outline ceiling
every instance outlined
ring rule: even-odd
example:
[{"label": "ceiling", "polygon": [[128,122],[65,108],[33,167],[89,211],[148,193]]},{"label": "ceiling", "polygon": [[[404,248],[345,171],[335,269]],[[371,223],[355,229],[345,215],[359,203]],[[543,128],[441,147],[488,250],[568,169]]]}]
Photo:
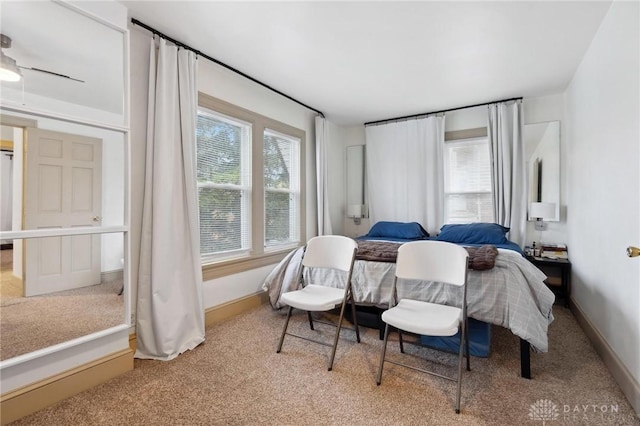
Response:
[{"label": "ceiling", "polygon": [[[324,113],[329,120],[339,125],[356,125],[370,121],[458,107],[519,96],[532,97],[562,92],[567,86],[609,7],[611,2],[586,1],[552,2],[544,1],[452,2],[353,2],[123,1],[131,17],[205,53]],[[123,63],[107,53],[112,47],[91,43],[96,38],[107,40],[118,50],[122,45],[121,34],[85,19],[54,3],[1,1],[2,32],[12,37],[12,47],[4,52],[24,66],[42,68],[81,79],[81,83],[23,69],[24,91],[115,113],[122,113],[123,94],[113,87],[122,87]],[[4,99],[14,92],[17,100],[21,97],[22,83],[3,83]]]},{"label": "ceiling", "polygon": [[545,2],[292,2],[120,1],[130,9],[130,16],[271,86],[324,113],[330,121],[343,125],[352,125],[388,118],[457,107],[520,96],[528,97],[559,93],[566,88],[609,7],[611,2]]}]

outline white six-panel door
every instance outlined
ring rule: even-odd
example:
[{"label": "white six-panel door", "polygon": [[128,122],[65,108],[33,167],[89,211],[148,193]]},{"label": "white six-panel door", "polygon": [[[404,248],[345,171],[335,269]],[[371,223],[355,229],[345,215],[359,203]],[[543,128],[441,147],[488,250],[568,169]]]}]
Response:
[{"label": "white six-panel door", "polygon": [[[25,229],[68,228],[72,227],[99,226],[101,222],[101,203],[102,143],[100,139],[33,128],[26,128],[25,190]],[[100,283],[100,235],[78,235],[74,236],[39,238],[25,240],[25,295],[30,296],[77,288]]]}]

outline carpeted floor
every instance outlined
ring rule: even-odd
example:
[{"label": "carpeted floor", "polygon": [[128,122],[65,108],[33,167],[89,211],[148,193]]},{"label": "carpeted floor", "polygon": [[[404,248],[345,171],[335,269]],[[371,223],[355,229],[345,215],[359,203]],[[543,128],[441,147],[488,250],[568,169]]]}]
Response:
[{"label": "carpeted floor", "polygon": [[22,281],[13,275],[13,250],[0,250],[0,361],[64,342],[124,323],[124,304],[123,297],[117,295],[122,285],[122,279],[106,282],[96,285],[38,296],[24,297]]},{"label": "carpeted floor", "polygon": [[[28,297],[16,296],[10,293],[4,293],[4,286],[0,295],[0,360],[4,360],[112,327],[124,323],[124,305],[123,296],[117,296],[123,280],[116,280],[92,286],[52,293],[45,295]],[[5,272],[0,281],[5,282]]]},{"label": "carpeted floor", "polygon": [[[381,345],[377,330],[363,328],[362,343],[356,345],[354,333],[346,330],[341,338],[333,371],[327,371],[326,365],[329,348],[287,337],[281,354],[275,354],[275,347],[285,317],[264,306],[207,329],[205,343],[169,362],[137,360],[133,371],[18,421],[16,425],[251,425],[259,424],[304,425],[438,425],[458,424],[475,425],[557,424],[586,425],[639,425],[639,420],[568,310],[558,306],[553,310],[556,319],[550,328],[550,353],[532,355],[532,380],[519,378],[519,340],[506,329],[492,327],[492,352],[489,358],[472,358],[471,372],[465,373],[462,391],[462,414],[454,414],[455,383],[386,363],[381,387],[374,384]],[[455,356],[422,348],[414,348],[411,352],[434,357],[441,362],[455,364]],[[291,324],[302,333],[310,333],[304,315],[296,315]],[[399,355],[397,342],[389,342],[389,355]],[[320,325],[316,333],[331,335],[331,328]]]}]

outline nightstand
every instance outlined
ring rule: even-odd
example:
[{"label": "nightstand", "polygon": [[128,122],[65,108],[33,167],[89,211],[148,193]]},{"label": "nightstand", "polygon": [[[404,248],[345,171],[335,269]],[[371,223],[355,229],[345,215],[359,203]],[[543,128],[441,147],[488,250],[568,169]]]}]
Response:
[{"label": "nightstand", "polygon": [[548,258],[527,256],[527,259],[541,270],[547,277],[545,284],[558,296],[562,298],[565,307],[569,307],[569,299],[571,288],[571,262],[567,259],[554,259]]}]

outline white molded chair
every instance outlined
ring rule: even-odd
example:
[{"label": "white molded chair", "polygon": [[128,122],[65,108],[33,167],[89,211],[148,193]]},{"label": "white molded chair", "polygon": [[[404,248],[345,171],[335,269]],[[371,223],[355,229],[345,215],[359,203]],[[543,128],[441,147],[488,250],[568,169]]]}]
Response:
[{"label": "white molded chair", "polygon": [[[463,366],[463,345],[467,361],[467,370],[470,370],[467,315],[466,288],[468,265],[468,253],[465,248],[452,243],[437,241],[418,241],[403,244],[398,251],[395,277],[392,289],[390,308],[382,313],[382,319],[385,323],[384,341],[377,379],[377,386],[381,383],[384,361],[388,362],[457,382],[457,387],[455,408],[456,414],[460,412],[461,379]],[[436,336],[453,336],[461,330],[459,353],[458,377],[449,377],[391,360],[385,358],[389,331],[390,326],[398,329],[400,349],[404,354],[402,331],[423,335]],[[432,282],[439,282],[462,287],[463,296],[462,306],[458,307],[438,304],[409,299],[402,299],[394,306],[397,295],[397,286],[399,282],[402,286],[404,280],[414,280],[425,281],[419,283],[413,282],[406,285],[428,285]]]},{"label": "white molded chair", "polygon": [[[340,314],[337,324],[327,323],[337,328],[328,365],[328,371],[332,369],[346,305],[350,301],[357,341],[360,344],[360,338],[351,289],[351,278],[357,247],[357,243],[352,239],[344,236],[329,235],[315,237],[308,241],[303,255],[300,279],[303,288],[282,294],[281,301],[289,307],[284,326],[277,349],[277,354],[281,351],[285,335],[296,337],[327,346],[332,346],[327,343],[288,332],[287,329],[293,308],[307,311],[311,331],[314,327],[311,312],[320,312],[332,310],[341,304]],[[330,287],[324,283],[304,283],[304,272],[304,268],[326,268],[346,272],[346,283],[345,288]]]}]

